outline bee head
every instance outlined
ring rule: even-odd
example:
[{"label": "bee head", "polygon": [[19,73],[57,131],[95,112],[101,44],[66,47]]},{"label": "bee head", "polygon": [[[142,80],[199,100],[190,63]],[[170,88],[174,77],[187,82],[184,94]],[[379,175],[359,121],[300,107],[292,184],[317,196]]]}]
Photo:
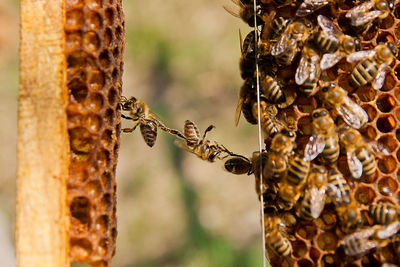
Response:
[{"label": "bee head", "polygon": [[397,55],[397,50],[395,44],[391,42],[389,42],[386,44],[387,46],[390,50],[394,57],[395,56]]},{"label": "bee head", "polygon": [[317,118],[322,117],[327,115],[328,113],[326,109],[317,109],[319,110],[315,110],[312,114],[312,117],[315,118]]},{"label": "bee head", "polygon": [[131,97],[128,99],[124,96],[122,96],[120,101],[122,110],[128,111],[131,110],[133,105],[137,100],[135,97]]},{"label": "bee head", "polygon": [[354,41],[355,47],[355,51],[360,51],[361,49],[361,40],[359,38],[355,38]]},{"label": "bee head", "polygon": [[326,93],[327,92],[331,89],[335,88],[337,86],[333,83],[330,83],[325,86],[321,88],[322,92]]}]

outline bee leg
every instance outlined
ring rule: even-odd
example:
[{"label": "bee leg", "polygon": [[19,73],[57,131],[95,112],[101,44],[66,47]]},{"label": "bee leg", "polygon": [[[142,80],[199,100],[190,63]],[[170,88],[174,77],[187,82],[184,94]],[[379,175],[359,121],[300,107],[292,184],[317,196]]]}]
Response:
[{"label": "bee leg", "polygon": [[130,128],[123,128],[122,130],[123,132],[128,133],[133,132],[139,124],[136,124],[134,127]]},{"label": "bee leg", "polygon": [[176,136],[177,136],[183,139],[187,139],[186,138],[180,131],[173,129],[167,127],[163,125],[164,126],[159,125],[159,127],[161,130],[165,130],[164,131]]},{"label": "bee leg", "polygon": [[134,119],[128,116],[123,115],[125,114],[121,114],[121,117],[125,119],[132,120]]},{"label": "bee leg", "polygon": [[207,133],[213,129],[214,128],[216,127],[213,125],[209,125],[211,126],[208,126],[203,135],[202,139],[205,139]]}]

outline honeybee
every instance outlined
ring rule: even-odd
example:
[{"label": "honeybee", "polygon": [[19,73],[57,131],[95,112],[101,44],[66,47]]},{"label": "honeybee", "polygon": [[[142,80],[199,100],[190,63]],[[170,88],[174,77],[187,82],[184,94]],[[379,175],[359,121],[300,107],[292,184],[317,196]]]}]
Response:
[{"label": "honeybee", "polygon": [[272,138],[270,149],[268,153],[268,156],[265,168],[264,169],[264,176],[270,178],[270,177],[277,178],[281,177],[287,171],[288,158],[291,154],[296,145],[295,141],[296,137],[295,133],[284,128]]},{"label": "honeybee", "polygon": [[[277,113],[276,107],[272,105],[270,105],[265,101],[264,97],[260,97],[260,113],[261,125],[263,133],[267,134],[271,138],[282,129],[283,125],[282,124],[275,116]],[[258,105],[256,101],[254,101],[253,104],[253,116],[254,118],[258,118]]]},{"label": "honeybee", "polygon": [[185,138],[186,142],[176,140],[175,144],[183,149],[196,155],[201,159],[206,160],[210,162],[214,162],[218,159],[220,160],[224,159],[229,156],[234,154],[231,152],[224,146],[216,142],[212,142],[206,138],[206,134],[216,126],[211,125],[206,129],[202,137],[200,137],[198,127],[192,122],[186,119],[184,128]]},{"label": "honeybee", "polygon": [[328,182],[327,170],[323,166],[319,167],[315,166],[310,170],[307,180],[308,185],[300,208],[300,216],[304,219],[308,220],[317,219],[320,215],[325,205],[326,193]]},{"label": "honeybee", "polygon": [[322,70],[324,70],[332,67],[336,64],[343,58],[352,53],[360,50],[361,43],[359,39],[343,34],[339,27],[330,20],[322,15],[318,15],[318,23],[322,30],[315,33],[313,37],[314,43],[318,46],[321,51],[326,52],[322,57],[320,64]]},{"label": "honeybee", "polygon": [[367,177],[371,176],[375,173],[377,166],[375,159],[372,152],[370,148],[364,141],[360,133],[356,130],[350,127],[346,126],[341,129],[340,137],[340,141],[342,145],[346,150],[347,160],[348,166],[353,178],[357,179],[361,177],[363,173]]},{"label": "honeybee", "polygon": [[235,126],[236,124],[237,126],[240,119],[241,112],[244,116],[247,121],[252,124],[257,124],[258,120],[253,116],[253,110],[252,112],[254,100],[256,99],[254,84],[254,80],[252,79],[246,79],[240,89],[239,94],[239,99],[236,107],[235,116]]},{"label": "honeybee", "polygon": [[336,207],[336,211],[339,217],[345,228],[350,229],[354,229],[361,224],[361,214],[358,206],[356,202],[350,192],[350,188],[347,182],[344,178],[342,174],[336,170],[332,169],[329,173],[328,178],[328,191],[329,195]]},{"label": "honeybee", "polygon": [[279,37],[277,41],[273,46],[271,51],[271,55],[275,57],[278,63],[282,65],[288,65],[292,62],[298,51],[299,46],[301,46],[305,42],[309,35],[312,27],[311,23],[305,20],[298,20],[288,24],[283,32]]},{"label": "honeybee", "polygon": [[253,0],[230,0],[236,5],[239,10],[233,8],[229,6],[225,6],[225,4],[223,7],[227,12],[236,17],[240,18],[251,27],[254,27],[254,16],[256,15],[257,25],[261,25],[263,21],[261,17],[260,16],[260,7],[259,3],[256,3],[256,13],[255,15],[254,12],[254,4]]},{"label": "honeybee", "polygon": [[260,88],[268,101],[275,104],[284,103],[286,100],[286,98],[281,87],[277,81],[273,78],[267,74],[263,73],[260,73]]},{"label": "honeybee", "polygon": [[255,62],[256,58],[255,51],[255,40],[256,36],[255,35],[255,31],[252,31],[248,33],[244,40],[242,40],[242,36],[240,30],[239,31],[240,45],[241,55],[239,63],[239,66],[242,79],[254,78],[255,68]]},{"label": "honeybee", "polygon": [[297,201],[300,197],[304,186],[306,182],[310,166],[310,162],[304,159],[304,156],[296,153],[288,159],[288,168],[287,173],[282,182],[280,186],[279,194],[281,199],[285,202],[286,208],[291,208]]},{"label": "honeybee", "polygon": [[351,256],[356,256],[361,255],[376,247],[377,247],[378,243],[375,241],[370,239],[373,235],[375,233],[375,229],[372,227],[367,227],[369,228],[362,229],[348,235],[346,235],[340,243],[344,248],[346,255]]},{"label": "honeybee", "polygon": [[121,130],[124,132],[133,132],[139,124],[141,133],[146,144],[151,147],[154,145],[157,137],[157,127],[167,132],[180,138],[185,139],[185,136],[177,130],[168,128],[154,113],[150,111],[149,107],[143,102],[139,100],[134,97],[127,98],[123,96],[120,103],[122,110],[129,111],[130,117],[122,114],[121,116],[126,119],[134,121],[135,125],[131,128],[125,128]]},{"label": "honeybee", "polygon": [[355,52],[351,54],[347,57],[347,61],[353,63],[359,62],[355,67],[353,71],[350,76],[350,84],[355,87],[358,87],[366,84],[372,81],[372,87],[377,90],[382,88],[386,76],[386,72],[389,68],[389,66],[395,58],[397,51],[393,43],[387,42],[389,43],[377,45],[374,49],[370,50],[366,50]]},{"label": "honeybee", "polygon": [[307,45],[303,49],[301,58],[298,67],[296,71],[295,80],[296,84],[301,85],[301,90],[306,96],[310,96],[318,85],[319,78],[321,73],[320,64],[320,57],[316,50]]},{"label": "honeybee", "polygon": [[296,12],[296,16],[302,17],[311,14],[317,10],[329,4],[335,4],[341,2],[341,0],[304,0]]},{"label": "honeybee", "polygon": [[392,0],[370,0],[354,7],[346,13],[346,18],[351,19],[351,25],[357,27],[361,27],[368,26],[364,31],[368,30],[372,23],[376,18],[381,20],[386,18],[390,13],[393,10],[394,4]]},{"label": "honeybee", "polygon": [[278,217],[274,216],[275,217],[267,217],[265,221],[265,232],[266,242],[278,256],[285,257],[290,257],[292,253],[292,246],[289,240],[285,237],[280,229],[280,220]]},{"label": "honeybee", "polygon": [[348,125],[354,128],[358,129],[362,127],[366,124],[368,120],[368,116],[366,112],[356,103],[352,99],[348,97],[347,92],[342,88],[334,83],[328,83],[322,87],[323,97],[324,102],[330,106],[332,106],[335,110],[343,119]]},{"label": "honeybee", "polygon": [[320,108],[321,109],[314,110],[312,114],[312,119],[313,132],[314,132],[306,146],[305,151],[305,158],[310,161],[314,159],[322,152],[322,158],[329,163],[336,162],[339,156],[340,149],[339,148],[339,140],[335,124],[333,120],[326,109]]},{"label": "honeybee", "polygon": [[379,202],[381,203],[374,204],[369,207],[369,216],[373,219],[375,223],[380,224],[386,225],[399,220],[400,210],[398,207],[389,203]]}]

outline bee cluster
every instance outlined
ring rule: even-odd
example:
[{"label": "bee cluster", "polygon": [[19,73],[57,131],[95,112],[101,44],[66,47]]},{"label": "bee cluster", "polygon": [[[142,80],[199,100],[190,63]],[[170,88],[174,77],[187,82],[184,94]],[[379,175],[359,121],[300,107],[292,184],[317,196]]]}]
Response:
[{"label": "bee cluster", "polygon": [[[355,266],[397,266],[400,262],[400,213],[397,207],[399,200],[397,163],[400,158],[400,130],[395,129],[400,120],[400,109],[396,108],[400,95],[400,65],[396,47],[400,30],[400,7],[389,0],[352,1],[328,0],[323,1],[257,0],[255,8],[252,0],[231,0],[239,6],[237,11],[230,7],[223,7],[230,13],[238,17],[255,29],[249,32],[241,42],[240,74],[244,81],[240,90],[235,120],[237,125],[241,114],[250,124],[257,124],[259,116],[265,143],[263,153],[256,152],[249,158],[232,154],[225,162],[225,169],[234,174],[254,174],[256,179],[256,191],[264,200],[266,246],[272,266],[337,266],[351,264]],[[261,95],[258,102],[257,89],[258,84]]]}]

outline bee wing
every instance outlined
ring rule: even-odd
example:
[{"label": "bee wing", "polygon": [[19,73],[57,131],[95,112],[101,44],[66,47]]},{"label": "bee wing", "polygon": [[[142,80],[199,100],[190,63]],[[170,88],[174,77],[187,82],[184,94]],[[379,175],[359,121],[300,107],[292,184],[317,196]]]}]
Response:
[{"label": "bee wing", "polygon": [[174,142],[175,145],[184,150],[191,153],[194,153],[192,149],[191,149],[185,144],[187,143],[181,140],[175,139]]},{"label": "bee wing", "polygon": [[316,135],[314,135],[311,136],[305,148],[304,154],[307,161],[311,161],[314,159],[324,150],[325,146],[325,141],[323,136],[314,134]]},{"label": "bee wing", "polygon": [[230,6],[224,5],[223,4],[223,8],[230,14],[235,17],[240,18],[239,10],[236,9]]},{"label": "bee wing", "polygon": [[386,226],[382,227],[382,229],[378,229],[375,234],[379,239],[386,239],[391,237],[395,234],[400,230],[400,222],[394,222]]},{"label": "bee wing", "polygon": [[338,106],[337,110],[347,124],[352,127],[356,129],[358,129],[362,127],[368,120],[368,116],[366,112],[357,104],[350,99],[350,98],[346,97],[345,100],[346,102],[343,104]]},{"label": "bee wing", "polygon": [[276,42],[272,48],[271,53],[271,55],[276,56],[280,55],[287,51],[289,51],[294,47],[296,46],[296,42],[295,38],[289,38],[289,34],[288,31],[285,31],[280,37],[277,42]]},{"label": "bee wing", "polygon": [[377,90],[381,89],[383,85],[386,75],[386,73],[389,67],[386,63],[382,63],[379,68],[376,76],[373,82],[372,83],[372,87]]},{"label": "bee wing", "polygon": [[338,26],[336,25],[330,20],[326,17],[322,15],[319,15],[317,19],[318,21],[319,26],[321,27],[326,34],[331,35],[336,37],[336,35],[343,35],[343,34]]},{"label": "bee wing", "polygon": [[323,188],[319,189],[315,187],[311,187],[309,192],[311,197],[311,213],[313,217],[313,218],[317,219],[320,215],[322,211],[324,208],[326,195],[325,192],[325,188]]},{"label": "bee wing", "polygon": [[362,17],[363,14],[372,8],[374,4],[373,1],[370,1],[363,3],[354,7],[347,12],[346,14],[346,18],[353,19],[357,18],[358,17]]},{"label": "bee wing", "polygon": [[238,103],[236,107],[235,114],[235,126],[237,126],[239,122],[242,109],[243,105],[243,98],[240,97],[238,101]]},{"label": "bee wing", "polygon": [[324,54],[321,60],[320,65],[322,70],[328,69],[332,67],[340,61],[346,54],[341,52],[336,52],[338,53],[328,53]]},{"label": "bee wing", "polygon": [[362,15],[363,16],[356,17],[352,17],[351,20],[351,25],[354,26],[361,26],[372,22],[375,18],[379,17],[382,13],[382,11],[376,10],[368,12],[367,13]]},{"label": "bee wing", "polygon": [[328,4],[330,2],[327,0],[303,0],[305,1],[301,4],[296,12],[296,15],[300,17],[305,16],[312,13],[318,9]]},{"label": "bee wing", "polygon": [[353,178],[357,179],[361,177],[363,169],[363,167],[361,161],[357,158],[355,153],[353,152],[347,152],[347,158],[348,166]]},{"label": "bee wing", "polygon": [[366,50],[355,52],[347,56],[347,61],[350,63],[356,63],[366,58],[372,58],[375,54],[377,52],[373,49],[371,50]]},{"label": "bee wing", "polygon": [[295,80],[298,85],[300,85],[304,83],[309,77],[311,81],[314,77],[318,75],[319,71],[319,66],[318,66],[320,58],[319,55],[315,55],[311,57],[312,58],[306,56],[303,54],[298,67],[296,71]]}]

